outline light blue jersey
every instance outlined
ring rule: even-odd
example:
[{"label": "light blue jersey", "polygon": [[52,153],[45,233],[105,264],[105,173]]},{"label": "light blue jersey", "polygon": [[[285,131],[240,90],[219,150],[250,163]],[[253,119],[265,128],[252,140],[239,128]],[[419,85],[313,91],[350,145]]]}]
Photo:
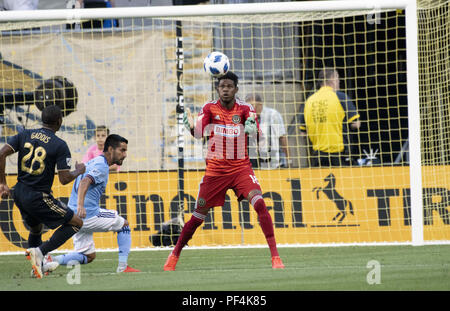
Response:
[{"label": "light blue jersey", "polygon": [[92,217],[97,216],[100,210],[100,200],[105,190],[108,181],[109,173],[109,166],[106,159],[103,155],[100,155],[87,162],[85,173],[77,177],[74,183],[68,204],[68,207],[76,213],[77,212],[78,190],[81,180],[85,177],[91,178],[92,182],[87,191],[84,203],[84,206],[86,210],[86,215],[85,219],[88,219]]}]

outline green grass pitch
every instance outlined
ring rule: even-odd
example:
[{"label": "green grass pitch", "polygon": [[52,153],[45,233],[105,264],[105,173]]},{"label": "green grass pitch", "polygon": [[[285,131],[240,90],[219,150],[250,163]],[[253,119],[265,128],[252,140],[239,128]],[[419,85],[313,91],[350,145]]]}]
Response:
[{"label": "green grass pitch", "polygon": [[[91,264],[79,266],[79,284],[70,284],[67,277],[72,270],[62,265],[50,275],[42,279],[31,279],[30,274],[30,263],[21,255],[0,255],[0,291],[40,291],[44,290],[85,291],[318,291],[450,291],[450,245],[429,245],[415,247],[411,246],[355,246],[333,247],[280,247],[279,252],[286,266],[283,270],[271,270],[269,251],[263,248],[184,249],[175,272],[164,272],[162,268],[170,250],[144,251],[132,251],[129,258],[129,265],[141,270],[141,273],[116,274],[117,252],[99,252],[95,261]],[[374,260],[379,263],[378,282],[369,285],[367,278],[377,271],[367,263]]]}]

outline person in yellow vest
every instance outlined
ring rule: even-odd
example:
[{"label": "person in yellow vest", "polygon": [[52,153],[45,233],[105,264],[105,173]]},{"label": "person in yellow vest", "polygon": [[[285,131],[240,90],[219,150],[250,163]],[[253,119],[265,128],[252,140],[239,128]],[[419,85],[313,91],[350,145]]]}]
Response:
[{"label": "person in yellow vest", "polygon": [[310,96],[306,101],[303,114],[301,115],[300,126],[302,134],[307,136],[311,142],[314,153],[311,163],[312,166],[347,166],[351,164],[351,160],[349,156],[348,140],[347,136],[348,130],[358,130],[361,124],[359,118],[360,117],[354,104],[348,96],[339,90],[339,75],[336,69],[330,68],[325,68],[319,73],[320,89]]}]

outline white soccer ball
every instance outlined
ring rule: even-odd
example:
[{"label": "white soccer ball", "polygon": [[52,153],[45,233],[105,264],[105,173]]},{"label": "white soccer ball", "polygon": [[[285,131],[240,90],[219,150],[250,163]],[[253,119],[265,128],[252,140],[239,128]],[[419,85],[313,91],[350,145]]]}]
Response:
[{"label": "white soccer ball", "polygon": [[228,57],[224,54],[220,52],[214,51],[216,52],[211,52],[204,60],[204,68],[205,72],[210,74],[211,76],[216,77],[220,77],[226,74],[228,71],[230,67],[230,63]]}]

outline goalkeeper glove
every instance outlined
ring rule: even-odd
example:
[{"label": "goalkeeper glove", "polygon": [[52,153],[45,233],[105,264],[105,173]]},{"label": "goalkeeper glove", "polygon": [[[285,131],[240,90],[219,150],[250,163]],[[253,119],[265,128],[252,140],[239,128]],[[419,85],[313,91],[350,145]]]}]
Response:
[{"label": "goalkeeper glove", "polygon": [[246,119],[244,127],[244,130],[246,134],[251,134],[256,133],[257,129],[256,121],[255,121],[254,117],[250,117]]},{"label": "goalkeeper glove", "polygon": [[189,132],[191,131],[193,126],[191,128],[192,121],[193,121],[191,116],[189,112],[189,116],[185,109],[183,117],[183,122],[185,127]]}]

